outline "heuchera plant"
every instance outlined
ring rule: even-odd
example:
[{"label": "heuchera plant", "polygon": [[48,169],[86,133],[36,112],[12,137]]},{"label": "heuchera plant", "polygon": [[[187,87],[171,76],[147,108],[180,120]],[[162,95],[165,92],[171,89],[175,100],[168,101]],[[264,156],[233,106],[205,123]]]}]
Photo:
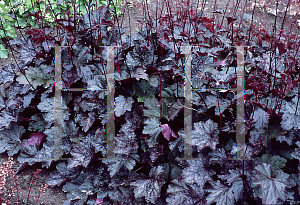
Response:
[{"label": "heuchera plant", "polygon": [[[11,64],[0,70],[1,92],[0,135],[1,153],[8,151],[9,156],[18,155],[19,170],[37,163],[43,168],[57,167],[46,181],[51,186],[61,186],[68,198],[64,204],[204,204],[274,204],[299,203],[300,118],[299,93],[299,36],[256,29],[252,24],[253,16],[234,17],[227,16],[226,12],[216,11],[216,15],[223,15],[229,26],[217,25],[202,12],[195,13],[192,9],[189,15],[180,11],[162,16],[156,20],[147,19],[145,28],[137,33],[124,36],[126,28],[119,26],[119,19],[112,21],[110,8],[104,5],[80,17],[75,13],[72,19],[66,17],[54,20],[60,28],[55,34],[48,28],[29,29],[23,38],[11,40],[9,44],[17,46],[20,55],[18,64]],[[236,108],[236,93],[231,91],[207,91],[195,90],[192,94],[192,140],[194,160],[177,160],[184,156],[184,124],[185,54],[181,46],[197,45],[192,50],[192,70],[191,83],[193,88],[236,88],[236,69],[237,65],[235,45],[250,45],[245,54],[245,83],[246,157],[255,160],[227,160],[236,155]],[[115,48],[115,151],[116,159],[97,159],[106,157],[107,146],[105,125],[107,113],[105,92],[96,90],[107,87],[107,46],[123,45]],[[62,46],[62,74],[63,88],[93,88],[97,91],[62,91],[62,97],[62,157],[69,160],[52,160],[55,140],[54,119],[54,77],[55,69],[54,46]]]}]

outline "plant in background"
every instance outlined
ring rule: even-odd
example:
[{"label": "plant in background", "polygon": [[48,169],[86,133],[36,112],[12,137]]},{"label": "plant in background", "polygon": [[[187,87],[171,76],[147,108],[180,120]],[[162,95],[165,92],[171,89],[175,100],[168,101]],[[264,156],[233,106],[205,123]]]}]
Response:
[{"label": "plant in background", "polygon": [[8,51],[5,47],[1,41],[3,42],[3,41],[7,42],[9,38],[14,38],[17,36],[14,28],[15,22],[15,21],[11,16],[7,15],[9,12],[9,6],[8,8],[4,1],[0,1],[0,19],[1,23],[0,36],[0,58],[7,58],[8,56]]},{"label": "plant in background", "polygon": [[0,48],[0,58],[8,58],[8,46],[7,44],[8,40],[13,39],[17,37],[15,28],[22,29],[27,27],[32,28],[37,28],[48,27],[55,28],[55,19],[59,19],[63,17],[70,10],[74,13],[75,11],[83,15],[87,13],[91,9],[96,8],[100,5],[105,4],[110,4],[110,9],[116,9],[116,15],[118,18],[121,13],[120,6],[120,0],[109,1],[105,0],[90,1],[84,0],[77,1],[49,0],[2,0],[0,3],[0,22],[1,20],[0,29]]}]

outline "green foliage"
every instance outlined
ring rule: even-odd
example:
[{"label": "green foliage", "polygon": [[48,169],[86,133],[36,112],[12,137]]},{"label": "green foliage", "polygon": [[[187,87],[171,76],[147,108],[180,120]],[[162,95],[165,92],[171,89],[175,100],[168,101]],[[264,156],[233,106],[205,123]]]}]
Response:
[{"label": "green foliage", "polygon": [[154,88],[151,86],[150,86],[149,82],[143,79],[139,81],[134,85],[135,95],[139,96],[138,97],[138,101],[140,102],[144,102],[146,99],[147,98],[151,98],[155,97]]},{"label": "green foliage", "polygon": [[8,51],[9,50],[5,49],[4,45],[0,44],[0,58],[7,58],[8,56]]},{"label": "green foliage", "polygon": [[[26,14],[30,13],[34,14],[34,12],[39,12],[41,16],[43,16],[46,24],[50,26],[50,27],[54,27],[53,23],[55,19],[59,19],[63,17],[69,10],[73,11],[79,7],[80,7],[80,14],[84,14],[89,12],[92,7],[98,7],[103,4],[107,5],[107,0],[100,0],[92,1],[91,4],[86,0],[80,0],[80,2],[76,1],[69,3],[65,3],[68,1],[62,0],[20,0],[9,0],[11,1],[6,0],[4,5],[5,11],[11,15],[15,15],[15,19],[19,18],[22,22],[13,21],[15,26],[19,26],[18,23],[21,23],[19,27],[23,28],[30,25],[32,27],[38,27],[38,23],[35,18],[36,17],[30,16],[26,16]],[[120,0],[118,0],[115,2],[116,6],[117,15],[121,14],[117,5],[120,5]],[[113,9],[113,7],[111,4],[110,8]],[[27,18],[27,23],[26,21]]]},{"label": "green foliage", "polygon": [[[69,1],[63,0],[6,0],[0,2],[0,58],[8,58],[8,51],[5,47],[1,42],[6,42],[2,40],[9,38],[13,39],[17,37],[16,33],[15,28],[20,28],[22,29],[28,27],[32,28],[36,28],[48,26],[54,28],[56,19],[60,19],[69,14],[70,11],[79,10],[81,15],[88,13],[93,9],[97,9],[101,5],[107,5],[109,1],[105,0],[98,0],[90,2],[91,1],[85,0],[75,1],[71,3],[65,3]],[[121,14],[120,7],[120,0],[113,0],[109,8],[116,12],[117,17]],[[41,16],[42,21],[37,20],[36,16],[32,15],[37,15]],[[115,9],[113,5],[116,5]]]},{"label": "green foliage", "polygon": [[160,128],[161,123],[159,122],[157,118],[148,118],[145,122],[145,126],[143,132],[143,134],[147,134],[151,136],[150,137],[148,140],[148,145],[151,147],[155,147],[153,146],[157,145],[157,138],[161,131],[161,126]]},{"label": "green foliage", "polygon": [[288,161],[286,159],[281,157],[278,155],[276,155],[272,156],[272,155],[268,153],[263,155],[262,156],[262,161],[265,163],[267,163],[271,165],[272,174],[273,173],[277,174],[277,171],[282,171],[281,168],[285,167],[285,163]]},{"label": "green foliage", "polygon": [[46,65],[42,65],[38,67],[30,67],[30,69],[26,70],[25,74],[26,72],[27,79],[26,79],[24,75],[20,75],[17,79],[17,81],[21,84],[26,84],[28,83],[27,80],[28,79],[31,84],[36,88],[37,86],[44,85],[47,89],[53,82],[54,84],[54,68],[52,68],[52,72],[48,73],[45,71],[47,67]]}]

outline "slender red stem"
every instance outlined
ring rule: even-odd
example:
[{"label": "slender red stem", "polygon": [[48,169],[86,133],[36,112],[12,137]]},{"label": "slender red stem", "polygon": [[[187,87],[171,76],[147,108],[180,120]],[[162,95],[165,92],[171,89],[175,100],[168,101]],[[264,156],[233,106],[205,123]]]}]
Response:
[{"label": "slender red stem", "polygon": [[218,106],[220,117],[220,130],[222,126],[222,116],[221,115],[219,102],[218,93],[217,95]]},{"label": "slender red stem", "polygon": [[26,205],[28,205],[29,201],[29,197],[33,183],[33,181],[36,176],[36,174],[38,174],[41,170],[42,169],[37,169],[34,173],[33,179],[31,180],[30,185],[29,191],[28,194],[27,201]]}]

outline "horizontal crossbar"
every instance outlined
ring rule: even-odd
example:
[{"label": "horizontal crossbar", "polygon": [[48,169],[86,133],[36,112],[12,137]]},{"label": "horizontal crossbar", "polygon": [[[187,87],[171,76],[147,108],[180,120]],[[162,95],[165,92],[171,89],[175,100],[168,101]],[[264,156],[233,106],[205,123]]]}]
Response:
[{"label": "horizontal crossbar", "polygon": [[84,88],[64,88],[66,89],[62,89],[62,91],[107,91],[107,89],[98,89]]},{"label": "horizontal crossbar", "polygon": [[237,91],[237,89],[235,88],[225,88],[227,89],[223,88],[214,89],[212,88],[203,88],[201,89],[190,89],[193,91],[198,91],[202,92],[209,91],[229,91],[227,90],[233,91]]}]

